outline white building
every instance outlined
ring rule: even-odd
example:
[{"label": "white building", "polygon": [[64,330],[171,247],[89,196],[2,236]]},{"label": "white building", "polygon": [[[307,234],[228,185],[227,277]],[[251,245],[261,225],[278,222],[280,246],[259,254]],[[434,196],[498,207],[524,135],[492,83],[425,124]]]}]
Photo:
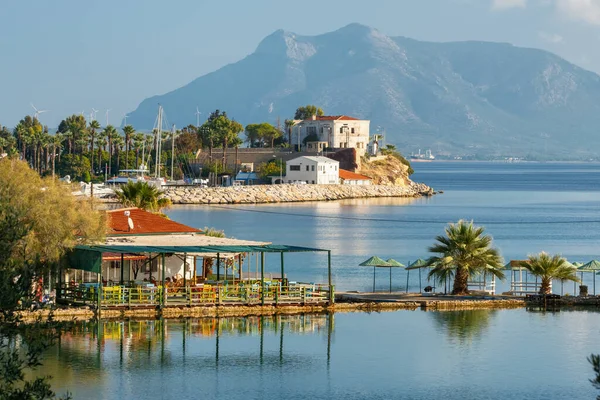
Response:
[{"label": "white building", "polygon": [[285,183],[291,183],[325,184],[339,184],[339,162],[322,156],[303,156],[287,161],[286,166],[286,170]]},{"label": "white building", "polygon": [[[370,120],[361,120],[348,116],[342,115],[340,116],[314,116],[310,119],[304,120],[295,120],[295,124],[292,129],[292,145],[301,147],[307,151],[323,151],[324,147],[337,148],[355,148],[361,156],[364,154],[369,143],[370,131]],[[305,142],[306,138],[310,138]]]}]

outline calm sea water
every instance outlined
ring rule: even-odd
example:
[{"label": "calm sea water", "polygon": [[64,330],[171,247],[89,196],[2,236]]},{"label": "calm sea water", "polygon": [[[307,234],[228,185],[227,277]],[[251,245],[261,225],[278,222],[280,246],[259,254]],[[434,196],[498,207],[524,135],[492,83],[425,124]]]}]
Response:
[{"label": "calm sea water", "polygon": [[[562,164],[437,162],[433,163],[416,163],[414,179],[445,192],[430,198],[410,199],[364,199],[333,202],[291,203],[262,205],[218,206],[176,206],[167,212],[172,219],[197,227],[216,227],[234,238],[261,240],[284,244],[331,249],[334,279],[337,290],[372,291],[373,269],[357,266],[373,254],[385,259],[393,258],[405,264],[431,255],[426,251],[448,223],[466,219],[485,226],[506,260],[526,258],[528,254],[544,251],[561,254],[571,261],[585,262],[600,257],[600,164]],[[285,256],[286,273],[291,280],[314,282],[327,282],[326,255],[312,254],[290,254]],[[406,290],[406,271],[397,268],[393,273],[393,290]],[[386,290],[390,287],[388,270],[377,271],[377,290]],[[267,271],[279,272],[279,254],[267,256]],[[419,291],[418,273],[412,272],[408,290]],[[592,274],[584,274],[584,279],[593,291]],[[572,284],[565,284],[561,291],[572,294],[574,289]],[[499,284],[499,291],[508,290],[508,283]],[[554,292],[561,293],[560,284],[554,284]],[[256,271],[256,263],[254,259],[249,270]],[[600,294],[600,278],[597,289]]]},{"label": "calm sea water", "polygon": [[[385,313],[349,313],[271,318],[234,318],[174,321],[156,321],[83,324],[75,334],[64,335],[59,344],[49,352],[43,372],[54,375],[57,390],[71,390],[76,398],[95,399],[133,398],[314,399],[328,398],[363,399],[593,399],[597,393],[588,381],[593,373],[585,357],[600,350],[600,313],[593,311],[567,311],[548,313],[520,310],[440,312],[404,311]],[[543,250],[561,253],[576,262],[600,257],[600,165],[546,164],[424,163],[415,165],[415,179],[446,193],[424,199],[384,199],[272,205],[209,207],[173,207],[168,213],[172,219],[197,227],[213,226],[233,237],[329,249],[333,251],[334,282],[339,290],[371,290],[373,270],[356,266],[369,256],[392,257],[404,263],[428,256],[427,248],[447,223],[463,218],[484,224],[507,260]],[[286,256],[286,272],[291,280],[326,282],[326,255],[290,254]],[[406,279],[404,270],[394,271],[394,290],[405,290]],[[388,289],[388,271],[378,271],[378,290]],[[267,271],[279,271],[279,257],[267,257]],[[411,274],[410,290],[418,290],[417,274]],[[572,284],[562,290],[573,293]]]},{"label": "calm sea water", "polygon": [[600,319],[598,313],[578,312],[541,313],[522,310],[477,310],[453,312],[404,311],[385,313],[338,313],[332,316],[309,315],[305,316],[232,318],[178,321],[106,322],[99,326],[92,324],[81,325],[75,335],[64,335],[45,363],[45,372],[54,375],[55,386],[59,391],[70,390],[76,398],[87,399],[240,399],[457,399],[594,399],[596,392],[587,380],[594,375],[585,357],[599,349],[598,338]]}]

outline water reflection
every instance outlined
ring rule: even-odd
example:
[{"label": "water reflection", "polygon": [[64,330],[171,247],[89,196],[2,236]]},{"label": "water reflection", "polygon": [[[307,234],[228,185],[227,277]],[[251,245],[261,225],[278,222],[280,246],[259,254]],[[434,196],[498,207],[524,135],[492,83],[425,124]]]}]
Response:
[{"label": "water reflection", "polygon": [[[70,388],[82,385],[101,387],[114,379],[112,375],[115,370],[128,375],[131,371],[154,373],[159,365],[164,374],[171,370],[176,371],[187,365],[194,369],[217,372],[219,368],[253,368],[257,366],[267,366],[273,368],[291,366],[295,369],[305,369],[318,364],[328,369],[330,363],[331,343],[334,327],[334,314],[290,315],[210,318],[176,320],[165,320],[90,321],[77,324],[72,331],[61,334],[56,346],[50,350],[44,362],[44,374],[52,375],[55,388]],[[288,343],[298,336],[316,337],[327,344],[320,346],[320,353],[306,354],[287,349]]]},{"label": "water reflection", "polygon": [[455,339],[462,343],[468,343],[476,339],[480,338],[489,326],[496,314],[497,310],[453,310],[451,311],[442,310],[429,313],[433,318],[436,324],[441,330],[445,331],[450,339]]}]

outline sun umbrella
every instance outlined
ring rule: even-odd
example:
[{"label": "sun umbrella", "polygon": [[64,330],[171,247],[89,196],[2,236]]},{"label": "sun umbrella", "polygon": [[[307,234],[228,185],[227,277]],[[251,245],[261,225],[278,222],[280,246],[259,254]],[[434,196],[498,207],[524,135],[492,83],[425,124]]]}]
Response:
[{"label": "sun umbrella", "polygon": [[405,267],[403,264],[391,258],[385,261],[390,265],[389,269],[390,281],[389,291],[391,294],[392,290],[392,268],[397,267]]},{"label": "sun umbrella", "polygon": [[406,292],[408,292],[408,286],[409,280],[410,270],[417,269],[419,269],[419,279],[420,293],[421,291],[421,268],[426,267],[428,262],[423,259],[420,258],[413,262],[414,263],[409,263],[409,267],[406,267],[407,273],[407,285]]},{"label": "sun umbrella", "polygon": [[374,256],[370,258],[359,264],[359,266],[372,266],[373,268],[373,292],[375,292],[375,268],[380,267],[391,267],[391,265],[389,264],[384,260],[376,256]]},{"label": "sun umbrella", "polygon": [[[578,267],[578,270],[582,272],[582,285],[583,283],[583,272],[593,272],[600,271],[600,261],[596,260],[591,260],[591,261]],[[596,282],[596,273],[594,273],[593,276],[593,292],[595,296],[596,294],[596,288],[595,290]]]}]

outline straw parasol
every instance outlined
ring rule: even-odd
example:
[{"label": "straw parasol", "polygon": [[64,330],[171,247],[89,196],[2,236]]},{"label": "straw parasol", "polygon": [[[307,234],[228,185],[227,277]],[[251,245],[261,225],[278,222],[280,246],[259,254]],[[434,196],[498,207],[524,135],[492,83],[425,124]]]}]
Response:
[{"label": "straw parasol", "polygon": [[598,271],[600,271],[600,261],[596,260],[591,260],[591,261],[578,267],[578,269],[581,273],[582,279],[582,285],[583,283],[583,272],[592,272],[593,274],[593,293],[595,296],[596,292],[596,288],[595,290],[596,282],[596,276]]},{"label": "straw parasol", "polygon": [[423,259],[420,258],[413,262],[414,263],[409,263],[409,267],[406,267],[407,273],[407,280],[406,293],[408,293],[408,289],[410,270],[417,269],[419,269],[419,279],[420,293],[421,291],[421,268],[427,267],[427,261]]},{"label": "straw parasol", "polygon": [[360,266],[372,266],[373,268],[373,292],[375,292],[375,268],[380,267],[393,267],[384,260],[376,256],[373,256],[358,265]]},{"label": "straw parasol", "polygon": [[385,261],[390,265],[389,270],[390,280],[389,291],[391,294],[392,290],[392,268],[397,267],[405,267],[403,264],[391,258]]}]

